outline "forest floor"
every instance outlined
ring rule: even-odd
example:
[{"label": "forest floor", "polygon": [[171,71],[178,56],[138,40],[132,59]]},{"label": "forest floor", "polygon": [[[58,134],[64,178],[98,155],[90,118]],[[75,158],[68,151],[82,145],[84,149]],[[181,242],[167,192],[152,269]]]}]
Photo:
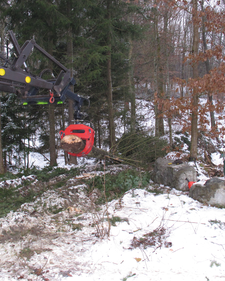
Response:
[{"label": "forest floor", "polygon": [[56,168],[52,170],[45,169],[27,176],[16,177],[10,180],[3,179],[0,183],[1,191],[0,210],[0,280],[43,280],[47,281],[64,280],[106,280],[173,281],[179,280],[206,281],[225,280],[225,210],[206,206],[190,198],[187,192],[178,191],[165,186],[160,186],[153,183],[145,172],[130,170],[128,166],[120,165],[110,165],[105,167],[92,165],[81,168]]}]

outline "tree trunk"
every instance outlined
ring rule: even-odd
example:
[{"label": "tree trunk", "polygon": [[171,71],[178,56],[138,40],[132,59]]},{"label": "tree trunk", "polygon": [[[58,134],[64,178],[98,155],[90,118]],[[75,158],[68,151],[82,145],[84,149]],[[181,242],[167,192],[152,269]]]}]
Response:
[{"label": "tree trunk", "polygon": [[57,164],[56,162],[56,158],[55,141],[55,117],[54,110],[55,106],[53,104],[49,104],[49,118],[50,132],[49,136],[50,154],[50,166],[53,166]]},{"label": "tree trunk", "polygon": [[[74,117],[73,115],[74,111],[74,107],[73,106],[74,102],[71,100],[69,100],[69,124],[72,124],[73,122]],[[70,155],[68,156],[69,158],[69,164],[73,164],[75,165],[79,164],[77,162],[77,157],[75,156]]]},{"label": "tree trunk", "polygon": [[101,127],[100,120],[98,117],[97,122],[97,128],[98,142],[98,147],[101,148]]},{"label": "tree trunk", "polygon": [[[54,113],[55,105],[53,104],[49,104],[49,124],[50,128],[49,137],[49,142],[50,160],[50,166],[53,166],[57,164],[56,159],[56,152],[55,133],[55,111]],[[53,41],[51,37],[51,34],[49,34],[49,37],[47,49],[48,53],[52,55],[53,51]],[[53,67],[53,63],[49,59],[48,64],[49,69],[52,69]]]},{"label": "tree trunk", "polygon": [[3,53],[4,53],[5,45],[5,23],[4,19],[1,19],[0,22],[0,29],[1,27],[0,31],[1,29],[0,33],[1,45],[1,50],[0,52]]},{"label": "tree trunk", "polygon": [[[72,153],[80,153],[85,147],[85,142],[79,137],[75,135],[67,135],[63,137],[61,141],[61,147],[64,151]],[[76,158],[75,155],[74,157]]]},{"label": "tree trunk", "polygon": [[131,132],[133,133],[135,132],[136,114],[135,97],[135,93],[133,83],[133,66],[132,59],[133,43],[131,38],[129,38],[129,44],[130,44],[128,60],[129,60],[129,70],[128,74],[129,90],[131,105]]},{"label": "tree trunk", "polygon": [[[191,143],[190,156],[190,160],[196,160],[197,158],[197,150],[198,130],[198,94],[197,89],[193,89],[192,100],[192,109],[191,130]],[[199,41],[198,26],[196,22],[197,10],[197,0],[193,0],[193,13],[192,17],[193,29],[193,55],[197,55],[198,53],[198,45]],[[198,63],[194,61],[193,68],[193,79],[199,78],[198,77]]]},{"label": "tree trunk", "polygon": [[[66,151],[72,153],[79,153],[83,150],[85,146],[85,142],[82,139],[75,135],[66,135],[66,136],[62,138],[60,147]],[[100,159],[104,158],[106,156],[110,156],[110,153],[102,149],[93,146],[91,151],[88,155],[88,156]]]},{"label": "tree trunk", "polygon": [[[170,99],[171,95],[171,90],[170,92],[171,87],[170,78],[169,59],[168,47],[168,40],[167,40],[169,35],[168,32],[168,11],[166,8],[164,15],[164,30],[163,28],[164,34],[163,52],[165,55],[166,73],[166,79],[165,77],[166,83],[164,83],[164,93],[166,93],[166,99]],[[168,118],[169,138],[170,146],[171,148],[173,143],[172,136],[172,117],[170,116]]]},{"label": "tree trunk", "polygon": [[[5,170],[4,167],[3,158],[2,143],[1,126],[1,101],[0,104],[0,174],[4,174]],[[4,52],[4,41],[5,37],[4,30],[4,25],[3,27],[4,22],[2,20],[1,22],[1,26],[2,24],[1,29],[2,27],[1,32],[1,52]]]},{"label": "tree trunk", "polygon": [[[65,119],[64,112],[65,114],[64,109],[64,105],[63,103],[61,111],[62,113],[62,120],[61,118],[62,123],[61,126],[62,130],[65,130]],[[68,153],[64,152],[64,158],[65,164],[68,164]]]},{"label": "tree trunk", "polygon": [[102,149],[98,148],[94,146],[93,145],[91,152],[87,155],[90,157],[98,159],[104,159],[106,155],[107,156],[110,156],[110,153]]},{"label": "tree trunk", "polygon": [[[203,48],[205,54],[207,50],[206,36],[205,25],[205,17],[203,14],[202,18],[202,36]],[[210,110],[211,128],[215,128],[216,127],[214,111],[212,110]],[[210,70],[210,65],[208,57],[205,61],[206,73],[209,74]],[[208,99],[211,106],[212,108],[213,104],[213,98],[212,93],[208,93]],[[204,1],[201,1],[201,8],[203,13],[204,13]]]},{"label": "tree trunk", "polygon": [[[155,20],[154,24],[155,28],[156,50],[156,64],[157,72],[156,70],[157,76],[157,94],[158,98],[162,99],[163,93],[163,71],[161,53],[161,48],[159,35],[158,28],[158,13],[156,10],[155,15]],[[161,104],[156,105],[155,112],[156,124],[155,135],[159,137],[164,135],[164,131],[163,112],[163,103],[159,103]]]},{"label": "tree trunk", "polygon": [[[68,30],[67,37],[67,50],[68,66],[71,70],[71,78],[73,75],[73,43],[72,32],[71,25]],[[69,124],[72,124],[74,119],[74,102],[71,100],[69,100]],[[69,155],[69,164],[73,164],[77,165],[77,157],[75,156]],[[70,13],[71,7],[71,1],[69,1],[68,4],[68,13]],[[74,91],[74,87],[72,85],[69,90]]]},{"label": "tree trunk", "polygon": [[[185,27],[183,23],[184,33],[182,45],[182,55],[181,70],[181,79],[185,79],[184,72],[185,64],[184,60],[185,60],[186,47],[187,35],[186,25]],[[181,97],[184,97],[184,89],[183,84],[182,82],[181,91]],[[186,22],[185,24],[187,24]]]},{"label": "tree trunk", "polygon": [[3,161],[3,157],[2,146],[2,142],[1,127],[1,102],[0,104],[0,174],[4,174],[5,171]]},{"label": "tree trunk", "polygon": [[169,134],[169,142],[171,148],[173,144],[172,131],[172,120],[169,116],[168,120]]},{"label": "tree trunk", "polygon": [[112,90],[111,65],[111,50],[108,54],[107,69],[107,84],[108,90],[107,88],[108,96],[108,107],[109,125],[109,140],[110,148],[113,148],[115,144],[115,126],[114,122],[113,105],[113,97]]},{"label": "tree trunk", "polygon": [[111,149],[113,149],[115,145],[115,126],[114,122],[113,103],[112,83],[111,64],[111,46],[112,48],[111,41],[111,25],[110,27],[111,21],[111,13],[110,8],[111,4],[110,1],[112,0],[108,0],[107,3],[108,16],[109,26],[108,39],[107,37],[108,42],[108,46],[109,50],[107,54],[108,57],[107,62],[107,90],[108,102],[108,106],[109,126],[109,144]]}]

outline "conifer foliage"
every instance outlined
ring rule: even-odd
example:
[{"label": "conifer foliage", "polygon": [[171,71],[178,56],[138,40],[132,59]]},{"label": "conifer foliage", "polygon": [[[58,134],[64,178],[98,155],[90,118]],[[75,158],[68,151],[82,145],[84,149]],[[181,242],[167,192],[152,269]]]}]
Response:
[{"label": "conifer foliage", "polygon": [[12,159],[19,166],[22,164],[27,163],[28,156],[32,146],[32,141],[34,134],[38,127],[38,123],[40,116],[40,112],[29,106],[23,106],[21,102],[15,94],[8,94],[1,97],[1,116],[2,138],[2,142],[4,165],[6,167],[12,164]]},{"label": "conifer foliage", "polygon": [[[4,36],[9,28],[13,30],[21,45],[27,40],[34,38],[38,44],[69,68],[77,83],[74,88],[75,92],[90,99],[89,117],[91,124],[96,132],[95,145],[101,148],[110,148],[113,153],[117,153],[119,139],[117,124],[118,120],[122,121],[124,133],[130,135],[139,132],[137,121],[135,98],[144,98],[151,102],[155,114],[154,135],[149,137],[161,137],[168,132],[164,128],[166,123],[169,131],[170,147],[173,148],[172,129],[173,122],[178,120],[184,124],[183,130],[191,135],[190,158],[194,159],[198,158],[198,141],[202,134],[210,133],[211,137],[219,135],[224,129],[216,118],[216,113],[221,113],[223,106],[224,84],[224,15],[225,7],[224,2],[218,1],[214,3],[206,0],[198,1],[148,0],[144,1],[102,0],[95,1],[87,0],[61,0],[57,1],[49,0],[29,1],[13,0],[9,2],[2,1],[0,10],[2,31],[1,36],[1,51],[5,51],[6,40]],[[57,107],[36,109],[34,114],[21,107],[11,112],[12,105],[16,107],[16,98],[12,95],[6,95],[2,92],[2,145],[4,149],[4,155],[11,153],[16,146],[17,152],[24,148],[25,138],[29,139],[39,125],[32,126],[32,114],[47,116],[43,111],[50,113],[48,119],[36,118],[37,123],[47,120],[51,122],[45,126],[46,135],[50,137],[50,164],[54,165],[56,161],[56,142],[58,129],[68,125],[68,111],[66,107],[62,109]],[[29,67],[34,74],[38,74],[40,70],[47,67],[54,73],[57,69],[43,57],[33,51],[32,58],[28,59]],[[207,114],[210,114],[211,132],[208,133]],[[204,106],[199,102],[200,98],[206,99]],[[27,118],[26,124],[29,128],[24,128],[23,118]],[[58,118],[58,113],[62,115],[61,122]],[[189,118],[183,118],[188,113]],[[11,108],[7,105],[11,102]]]}]

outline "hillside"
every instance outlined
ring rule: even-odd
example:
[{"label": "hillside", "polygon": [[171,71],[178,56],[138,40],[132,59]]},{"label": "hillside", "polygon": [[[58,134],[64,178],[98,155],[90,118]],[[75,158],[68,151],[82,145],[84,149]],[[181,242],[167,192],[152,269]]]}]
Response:
[{"label": "hillside", "polygon": [[[34,170],[32,175],[1,181],[2,192],[0,206],[1,215],[0,252],[0,280],[72,280],[166,280],[186,280],[201,281],[210,280],[224,280],[225,276],[224,263],[225,258],[224,241],[225,217],[224,210],[206,206],[188,197],[187,193],[178,191],[165,186],[157,186],[150,180],[149,173],[139,171],[125,165],[112,165],[106,166],[89,164],[78,168],[71,167],[39,170]],[[13,210],[5,216],[10,205]],[[201,174],[198,179],[202,180],[206,176]],[[17,210],[15,204],[21,205]]]}]

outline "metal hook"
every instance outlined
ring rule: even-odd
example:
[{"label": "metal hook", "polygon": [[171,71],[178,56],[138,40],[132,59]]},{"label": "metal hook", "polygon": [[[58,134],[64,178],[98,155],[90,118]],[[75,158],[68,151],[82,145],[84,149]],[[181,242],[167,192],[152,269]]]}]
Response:
[{"label": "metal hook", "polygon": [[54,97],[54,93],[50,90],[50,96],[51,96],[49,100],[50,103],[54,103],[55,99]]}]

